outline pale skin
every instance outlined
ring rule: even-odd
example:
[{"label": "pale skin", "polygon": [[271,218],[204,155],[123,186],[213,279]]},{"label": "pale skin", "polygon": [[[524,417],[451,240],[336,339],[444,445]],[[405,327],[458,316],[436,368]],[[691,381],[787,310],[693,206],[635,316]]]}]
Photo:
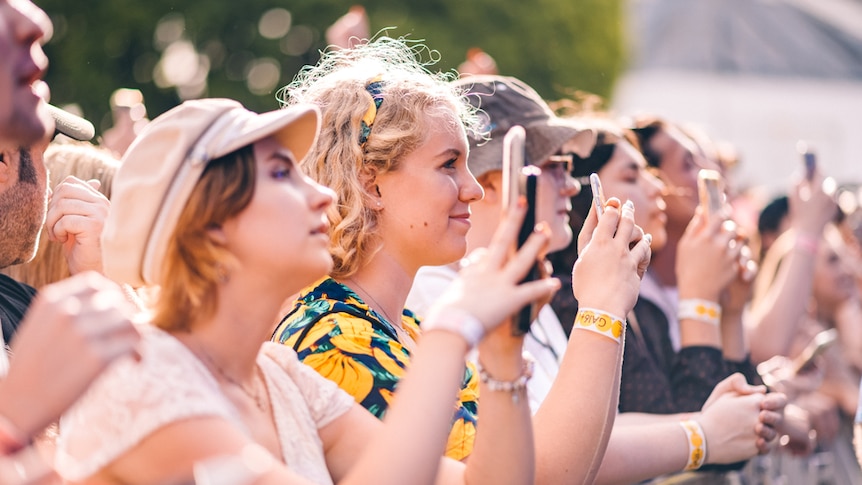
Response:
[{"label": "pale skin", "polygon": [[[426,144],[404,159],[398,169],[377,176],[367,190],[371,200],[369,206],[381,210],[380,232],[383,247],[344,283],[354,289],[365,302],[376,301],[386,315],[400,315],[416,273],[421,266],[447,264],[462,257],[467,248],[466,234],[473,232],[469,207],[483,196],[481,188],[466,168],[467,143],[462,130],[444,129],[446,123],[434,124]],[[536,482],[541,483],[589,482],[593,477],[606,444],[616,405],[619,379],[620,345],[604,337],[588,335],[575,344],[577,350],[571,353],[570,373],[561,372],[560,382],[576,382],[590,393],[571,392],[579,386],[560,386],[555,395],[533,420],[536,439]],[[635,301],[638,283],[637,269],[649,256],[645,241],[630,251],[628,245],[636,231],[631,214],[620,210],[619,201],[609,205],[608,215],[600,223],[594,219],[582,240],[584,246],[590,245],[583,270],[578,271],[580,284],[585,286],[584,298],[594,306],[616,314],[624,314]],[[512,337],[509,329],[500,329],[481,344],[479,360],[492,376],[501,380],[512,380],[520,374],[522,337]],[[512,396],[483,388],[481,410],[482,425],[469,464],[485,459],[485,453],[499,453],[494,436],[502,432],[488,421],[489,415],[496,415],[495,406],[510,405]],[[630,302],[606,288],[590,288],[587,279],[600,272],[631,289]],[[548,226],[558,224],[566,226],[567,196],[544,224],[552,240],[561,234]],[[573,406],[586,411],[576,423],[561,418],[570,415]],[[611,374],[588,372],[590,368],[618,369]],[[610,272],[604,261],[616,261]],[[560,189],[570,193],[572,186]],[[569,428],[561,431],[561,423]]]},{"label": "pale skin", "polygon": [[0,5],[0,107],[0,142],[12,144],[16,146],[28,146],[47,136],[53,129],[53,121],[45,108],[43,99],[48,91],[47,85],[41,80],[47,67],[48,61],[39,42],[50,36],[52,29],[51,23],[46,14],[28,0],[1,0]]},{"label": "pale skin", "polygon": [[[679,299],[697,298],[722,304],[722,319],[719,327],[696,320],[682,319],[680,323],[680,346],[709,346],[721,349],[726,360],[742,361],[748,353],[742,325],[742,308],[745,298],[728,298],[724,292],[736,290],[743,291],[750,282],[744,280],[736,262],[743,247],[737,234],[722,227],[727,216],[707,213],[698,206],[697,173],[701,168],[719,170],[718,165],[707,157],[688,137],[675,127],[669,126],[654,136],[650,143],[653,150],[662,154],[660,176],[666,187],[665,192],[667,241],[661,251],[657,251],[650,269],[662,285],[679,288]],[[743,288],[730,288],[735,285]]]},{"label": "pale skin", "polygon": [[751,357],[754,362],[762,362],[776,355],[788,355],[801,323],[800,316],[805,315],[812,294],[816,259],[809,246],[814,243],[814,250],[821,239],[824,228],[835,215],[837,207],[832,194],[823,189],[823,175],[816,171],[813,180],[799,179],[788,196],[790,227],[798,240],[805,240],[807,243],[797,242],[797,247],[786,256],[766,294],[752,305],[751,316],[747,328],[751,343]]},{"label": "pale skin", "polygon": [[[710,444],[709,463],[728,463],[743,460],[767,449],[776,433],[763,423],[775,424],[781,417],[779,412],[760,410],[764,400],[762,388],[747,385],[741,375],[734,375],[718,385],[701,413],[691,413],[687,415],[648,415],[632,413],[620,414],[614,422],[606,452],[594,480],[597,484],[631,483],[680,470],[685,466],[688,449],[687,437],[678,423],[681,419],[697,419],[702,425]],[[652,241],[660,246],[664,238],[663,204],[660,197],[661,185],[655,178],[643,169],[644,161],[634,149],[627,144],[600,172],[606,195],[632,200],[636,204],[635,221],[649,233],[658,235]],[[501,195],[503,190],[501,171],[492,171],[481,177],[486,197],[473,206],[474,227],[468,235],[469,250],[486,246],[502,217]],[[559,190],[552,190],[551,182],[540,179],[540,193],[555,195],[539,199],[538,214],[552,214],[555,208],[568,203],[570,196],[577,192],[572,183]],[[562,225],[549,226],[563,232],[551,240],[559,242],[557,247],[551,246],[552,251],[568,244],[568,223],[564,220]],[[586,337],[580,332],[573,332],[569,346]],[[567,349],[563,366],[575,363]],[[771,398],[778,407],[783,406],[783,395]],[[564,385],[558,376],[555,387]],[[575,389],[584,384],[571,383]],[[727,426],[732,421],[740,426]]]},{"label": "pale skin", "polygon": [[[647,209],[635,212],[635,222],[644,227],[646,231],[657,235],[653,240],[653,250],[663,252],[665,218],[660,215],[663,211],[661,183],[645,170],[646,163],[641,154],[627,143],[621,140],[610,159],[599,172],[606,195],[613,195],[635,201]],[[809,424],[806,412],[792,406],[788,407],[792,419],[783,419],[786,398],[779,393],[771,393],[762,398],[759,421],[755,421],[754,428],[758,451],[767,452],[771,442],[776,435],[775,429],[791,438],[788,446],[802,452],[811,450],[811,441],[808,437]],[[741,319],[741,302],[735,306],[740,312],[732,315],[724,314],[720,333],[697,327],[707,332],[692,332],[690,327],[682,342],[691,341],[700,336],[706,335],[712,338],[701,337],[703,342],[712,343],[718,338],[725,342],[736,338],[737,349],[744,349],[744,336],[738,323]],[[743,395],[763,392],[762,387],[747,386],[741,376],[731,376],[717,385],[711,396],[720,395],[721,389]],[[732,290],[722,293],[744,301],[750,283],[738,277],[728,286]],[[733,417],[724,415],[717,421],[723,424],[715,429],[720,433],[730,430],[725,424],[746,421],[740,416]],[[700,227],[691,224],[687,230],[704,230],[704,218],[698,213]],[[654,422],[657,417],[637,413],[637,421],[643,422],[650,416],[649,421]],[[703,326],[701,322],[684,321],[683,329],[693,323]],[[712,396],[703,407],[702,413],[707,413]],[[622,414],[623,419],[628,422],[632,417]],[[745,359],[745,354],[738,354],[738,360]],[[711,439],[711,443],[718,444],[721,440]],[[725,344],[725,358],[730,358]],[[710,244],[710,239],[704,239],[703,244]],[[730,463],[714,461],[708,456],[711,463]],[[713,432],[705,428],[708,437]],[[734,382],[733,386],[727,387],[727,382]],[[737,456],[736,461],[753,455],[743,457]],[[675,422],[679,417],[669,417]],[[734,266],[732,259],[728,266]],[[742,410],[742,403],[736,407]]]},{"label": "pale skin", "polygon": [[[212,229],[212,236],[223,240],[240,262],[227,281],[218,284],[218,305],[212,319],[193,321],[189,332],[173,334],[196,355],[203,348],[224,373],[251,390],[258,380],[255,359],[261,344],[269,336],[271,317],[285,298],[324,274],[331,268],[325,212],[334,199],[332,192],[312,182],[295,167],[290,153],[269,137],[253,145],[258,167],[256,190],[250,205],[235,217]],[[449,459],[441,459],[451,417],[451,401],[457,390],[468,346],[462,337],[450,331],[430,330],[416,349],[410,370],[399,388],[399,396],[382,423],[356,404],[349,411],[318,431],[330,473],[336,483],[401,483],[406,475],[417,483],[477,483],[490,476],[498,483],[526,483],[533,479],[532,456],[503,443],[494,450],[498,455],[482,454],[467,466]],[[250,397],[230,383],[218,378],[223,393],[237,407],[251,437],[220,418],[195,418],[165,425],[99,473],[96,479],[111,483],[163,483],[189,481],[193,463],[222,455],[238,456],[248,444],[260,445],[276,457],[281,453],[269,405],[261,410]],[[498,240],[463,280],[464,291],[450,293],[444,298],[445,306],[471,313],[489,330],[500,324],[515,307],[550,294],[560,286],[555,280],[544,280],[521,285],[517,283],[548,240],[542,233],[535,234],[516,257],[508,258],[508,246],[515,236],[522,211],[515,211],[498,234]],[[488,420],[503,419],[512,427],[496,438],[511,442],[530,443],[532,439],[526,405],[515,405],[510,398],[498,401],[496,410],[489,411]],[[276,460],[255,484],[308,483]],[[262,238],[260,229],[272,230],[274,220],[290,221],[272,237]],[[483,303],[490,295],[505,296],[508,304],[492,306]],[[419,437],[412,446],[403,446],[404,435]],[[479,300],[467,296],[476,291],[485,296]]]}]

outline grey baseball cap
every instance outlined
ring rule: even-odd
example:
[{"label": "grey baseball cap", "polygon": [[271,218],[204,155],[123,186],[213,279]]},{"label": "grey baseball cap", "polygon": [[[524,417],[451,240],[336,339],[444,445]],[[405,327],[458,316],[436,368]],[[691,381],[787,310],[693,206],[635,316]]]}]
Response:
[{"label": "grey baseball cap", "polygon": [[480,134],[471,134],[468,165],[474,176],[478,177],[490,171],[502,169],[503,137],[512,126],[521,125],[526,131],[525,147],[527,154],[527,163],[540,164],[559,151],[565,143],[577,137],[584,137],[584,143],[576,143],[579,149],[578,156],[587,157],[595,142],[595,132],[574,120],[558,117],[534,89],[516,78],[493,75],[463,77],[453,82],[465,89],[465,94],[471,105],[480,109],[478,114],[481,120]]}]

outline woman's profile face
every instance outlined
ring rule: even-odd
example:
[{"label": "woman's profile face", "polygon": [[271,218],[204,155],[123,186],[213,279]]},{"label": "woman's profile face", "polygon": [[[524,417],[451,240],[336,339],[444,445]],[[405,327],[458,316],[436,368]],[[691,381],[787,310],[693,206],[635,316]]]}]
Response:
[{"label": "woman's profile face", "polygon": [[[580,193],[580,187],[570,174],[571,166],[565,162],[549,161],[539,165],[542,171],[537,184],[536,209],[536,221],[547,223],[551,235],[548,250],[550,252],[558,251],[568,246],[572,239],[573,233],[569,221],[572,208],[571,198]],[[561,147],[561,152],[568,153],[576,150],[578,144],[582,142],[576,138],[569,141]]]},{"label": "woman's profile face", "polygon": [[393,258],[407,271],[416,271],[421,266],[447,264],[462,258],[466,251],[466,235],[471,226],[470,217],[470,204],[484,197],[482,189],[467,167],[468,145],[465,130],[452,114],[451,119],[430,120],[426,139],[416,150],[400,159],[396,169],[376,176],[372,193],[372,209],[379,210],[379,232],[382,242],[382,252]]},{"label": "woman's profile face", "polygon": [[822,238],[815,260],[813,280],[813,294],[819,308],[835,309],[839,304],[851,297],[855,288],[855,283],[852,275],[839,253],[837,248],[825,238]]},{"label": "woman's profile face", "polygon": [[657,250],[663,247],[667,238],[665,226],[667,219],[665,212],[665,203],[661,195],[663,184],[660,180],[646,170],[646,162],[641,153],[626,141],[622,140],[616,144],[613,154],[610,159],[601,169],[598,174],[602,182],[603,190],[606,197],[616,197],[623,202],[630,200],[634,203],[635,211],[635,223],[645,231],[653,236],[651,248]]},{"label": "woman's profile face", "polygon": [[273,276],[274,282],[295,292],[328,273],[333,265],[329,250],[329,223],[325,213],[326,209],[335,199],[334,193],[329,189],[316,183],[300,171],[292,153],[273,138],[269,137],[254,143],[253,148],[257,171],[254,196],[248,206],[235,217],[225,222],[222,227],[227,245],[232,254],[238,258],[241,268]]}]

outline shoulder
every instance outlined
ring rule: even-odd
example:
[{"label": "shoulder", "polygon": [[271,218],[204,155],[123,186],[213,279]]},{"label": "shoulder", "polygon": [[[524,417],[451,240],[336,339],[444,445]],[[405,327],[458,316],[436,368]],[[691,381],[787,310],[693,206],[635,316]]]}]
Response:
[{"label": "shoulder", "polygon": [[84,478],[99,470],[111,461],[127,452],[155,431],[173,422],[194,417],[217,416],[239,423],[238,416],[204,366],[174,337],[150,326],[141,326],[140,361],[127,358],[116,361],[95,381],[84,395],[62,418],[57,453],[57,468],[64,476]]}]

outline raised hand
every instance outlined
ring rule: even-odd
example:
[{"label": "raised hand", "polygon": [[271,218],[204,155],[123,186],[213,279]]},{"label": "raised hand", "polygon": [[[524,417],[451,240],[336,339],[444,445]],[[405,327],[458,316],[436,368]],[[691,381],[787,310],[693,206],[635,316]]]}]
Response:
[{"label": "raised hand", "polygon": [[98,189],[101,183],[97,180],[84,181],[73,176],[69,176],[54,189],[48,208],[45,225],[49,239],[63,244],[64,252],[72,275],[89,270],[102,272],[102,261],[100,237],[111,203]]},{"label": "raised hand", "polygon": [[651,236],[644,236],[642,229],[634,223],[634,206],[630,203],[621,206],[619,199],[611,198],[606,203],[605,210],[601,217],[597,217],[593,206],[578,237],[579,257],[573,269],[572,289],[581,307],[598,308],[623,318],[634,305],[640,288],[640,280],[650,260],[650,248]]},{"label": "raised hand", "polygon": [[541,225],[513,256],[510,249],[514,247],[525,210],[525,204],[519,203],[517,208],[509,213],[502,222],[487,249],[475,251],[468,256],[469,263],[462,268],[457,279],[437,301],[427,320],[444,308],[453,308],[467,313],[478,319],[486,330],[494,328],[528,303],[548,299],[560,286],[559,280],[551,277],[524,283],[519,283],[546,249],[550,236],[546,227]]},{"label": "raised hand", "polygon": [[43,288],[33,302],[12,344],[12,359],[8,375],[0,384],[0,414],[11,421],[24,436],[31,436],[58,418],[87,388],[94,379],[113,361],[121,356],[134,355],[140,337],[131,320],[134,310],[117,284],[93,272],[87,272]]}]

